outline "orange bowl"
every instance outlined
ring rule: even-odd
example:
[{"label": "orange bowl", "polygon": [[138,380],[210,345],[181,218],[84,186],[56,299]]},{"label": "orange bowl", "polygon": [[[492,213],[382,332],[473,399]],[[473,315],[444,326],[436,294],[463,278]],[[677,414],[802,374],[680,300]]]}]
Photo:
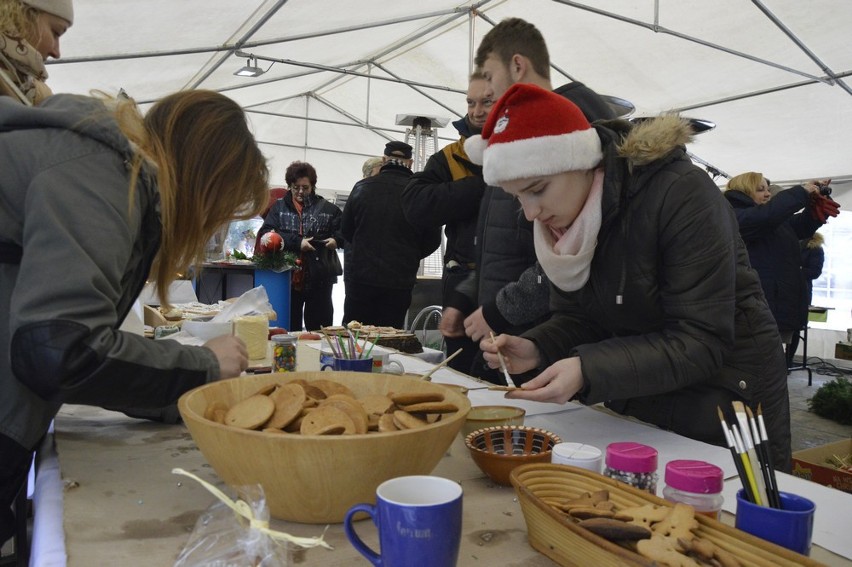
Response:
[{"label": "orange bowl", "polygon": [[543,429],[526,426],[508,426],[490,427],[471,432],[465,439],[465,443],[469,450],[472,458],[479,468],[497,485],[511,486],[510,473],[514,468],[523,464],[550,462],[552,447],[561,442],[561,438],[555,434]]}]

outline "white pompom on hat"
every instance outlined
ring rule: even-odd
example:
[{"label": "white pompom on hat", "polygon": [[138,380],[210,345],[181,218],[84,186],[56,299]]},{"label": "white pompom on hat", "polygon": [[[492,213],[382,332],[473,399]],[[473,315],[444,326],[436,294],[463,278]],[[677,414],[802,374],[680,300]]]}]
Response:
[{"label": "white pompom on hat", "polygon": [[42,11],[59,17],[69,22],[69,24],[73,24],[73,7],[72,0],[21,0],[21,2],[32,7]]},{"label": "white pompom on hat", "polygon": [[559,95],[531,84],[515,84],[507,90],[492,108],[481,135],[473,136],[465,140],[465,151],[471,160],[483,166],[484,179],[487,184],[497,186],[506,181],[594,168],[602,159],[601,141],[597,133],[576,105]]}]

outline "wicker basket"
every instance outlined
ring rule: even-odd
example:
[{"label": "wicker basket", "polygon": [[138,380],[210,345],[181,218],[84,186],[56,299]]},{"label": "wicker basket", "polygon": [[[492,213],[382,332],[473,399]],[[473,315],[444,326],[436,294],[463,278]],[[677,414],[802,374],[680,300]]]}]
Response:
[{"label": "wicker basket", "polygon": [[[565,465],[547,464],[526,464],[515,468],[509,477],[516,490],[527,527],[529,543],[532,547],[562,566],[579,566],[596,565],[594,567],[636,565],[651,567],[658,564],[636,553],[585,530],[548,504],[549,500],[577,497],[584,493],[605,489],[609,491],[609,499],[620,509],[649,503],[670,506],[668,501],[591,471]],[[701,515],[695,515],[700,527],[695,533],[699,537],[710,541],[735,555],[743,567],[816,566],[823,564]]]}]

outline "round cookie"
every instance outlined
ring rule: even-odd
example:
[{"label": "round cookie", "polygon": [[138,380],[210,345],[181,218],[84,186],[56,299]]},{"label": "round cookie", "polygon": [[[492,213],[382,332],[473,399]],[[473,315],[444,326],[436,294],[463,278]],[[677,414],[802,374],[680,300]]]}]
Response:
[{"label": "round cookie", "polygon": [[229,409],[225,416],[225,424],[245,429],[256,429],[266,423],[272,415],[275,410],[275,404],[268,396],[262,395],[253,395],[238,403]]},{"label": "round cookie", "polygon": [[300,433],[304,435],[352,434],[355,434],[355,425],[350,417],[342,410],[332,405],[327,405],[315,409],[303,417],[300,428]]},{"label": "round cookie", "polygon": [[340,394],[333,394],[320,403],[320,408],[329,405],[336,407],[341,410],[349,416],[354,424],[355,428],[355,433],[360,434],[367,433],[368,427],[367,413],[361,404],[353,398]]}]

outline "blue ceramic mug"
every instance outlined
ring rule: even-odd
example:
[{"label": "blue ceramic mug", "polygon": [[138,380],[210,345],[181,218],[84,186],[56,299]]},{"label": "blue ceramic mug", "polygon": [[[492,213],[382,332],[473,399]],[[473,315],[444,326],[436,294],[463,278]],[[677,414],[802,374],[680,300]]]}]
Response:
[{"label": "blue ceramic mug", "polygon": [[735,527],[756,536],[801,554],[808,555],[810,551],[815,513],[815,504],[810,500],[797,495],[780,491],[781,510],[755,504],[746,499],[743,490],[737,492],[737,505],[735,521]]},{"label": "blue ceramic mug", "polygon": [[353,359],[341,358],[333,358],[331,364],[326,363],[322,365],[321,370],[325,370],[329,369],[337,371],[371,372],[373,367],[373,360],[371,356],[370,358]]},{"label": "blue ceramic mug", "polygon": [[[452,567],[456,565],[460,545],[462,518],[462,489],[458,483],[444,478],[433,476],[403,476],[385,481],[376,490],[376,505],[358,504],[349,509],[344,520],[345,533],[351,544],[376,567]],[[356,533],[352,517],[360,512],[368,514],[376,526],[379,536],[380,554],[367,546]]]}]

